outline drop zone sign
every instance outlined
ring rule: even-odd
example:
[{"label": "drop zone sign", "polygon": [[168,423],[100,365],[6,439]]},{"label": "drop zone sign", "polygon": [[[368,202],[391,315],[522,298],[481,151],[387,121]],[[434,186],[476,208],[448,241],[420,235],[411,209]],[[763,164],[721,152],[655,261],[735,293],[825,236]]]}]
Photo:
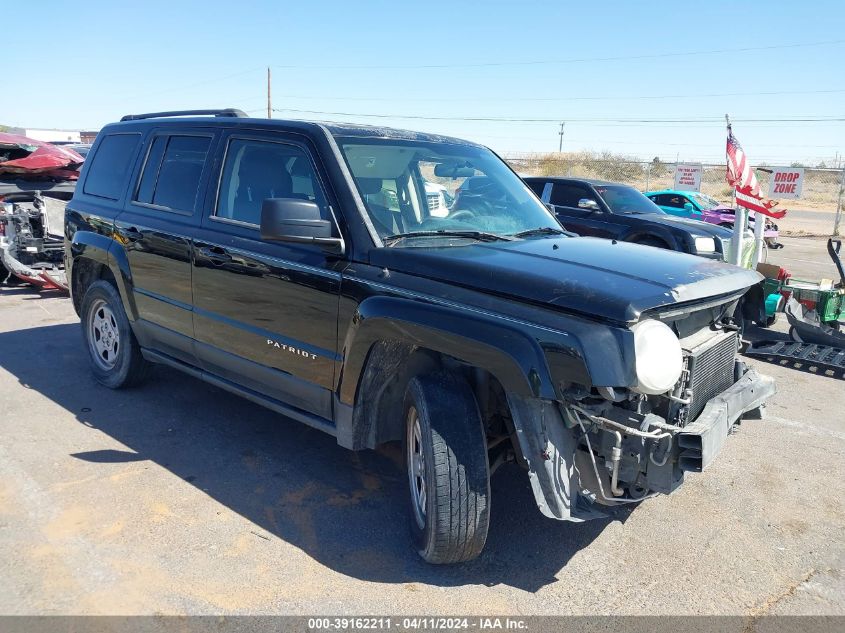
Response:
[{"label": "drop zone sign", "polygon": [[804,168],[773,168],[770,179],[769,192],[769,198],[794,199],[801,197],[804,177]]},{"label": "drop zone sign", "polygon": [[677,164],[675,171],[675,180],[674,187],[676,190],[689,191],[700,191],[702,168],[702,164]]}]

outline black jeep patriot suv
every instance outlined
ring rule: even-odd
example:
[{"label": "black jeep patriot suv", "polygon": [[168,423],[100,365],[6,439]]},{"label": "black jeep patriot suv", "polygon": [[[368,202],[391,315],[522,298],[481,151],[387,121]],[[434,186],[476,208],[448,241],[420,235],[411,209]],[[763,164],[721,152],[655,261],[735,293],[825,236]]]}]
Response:
[{"label": "black jeep patriot suv", "polygon": [[[491,470],[512,459],[527,469],[538,507],[548,517],[576,521],[603,516],[602,507],[636,502],[679,487],[686,471],[701,471],[714,459],[733,425],[744,417],[759,417],[775,385],[737,360],[738,324],[748,310],[743,298],[759,279],[758,274],[716,261],[644,246],[565,234],[537,196],[490,150],[468,142],[428,134],[335,124],[251,119],[235,110],[129,115],[99,133],[66,213],[66,267],[92,369],[99,382],[114,389],[141,382],[151,363],[166,364],[333,435],[342,446],[358,450],[401,439],[406,460],[411,530],[417,550],[429,562],[467,561],[482,552],[489,526]],[[437,195],[437,214],[430,213],[427,190],[454,193],[467,178],[486,176],[485,186],[463,190],[446,211]]]}]

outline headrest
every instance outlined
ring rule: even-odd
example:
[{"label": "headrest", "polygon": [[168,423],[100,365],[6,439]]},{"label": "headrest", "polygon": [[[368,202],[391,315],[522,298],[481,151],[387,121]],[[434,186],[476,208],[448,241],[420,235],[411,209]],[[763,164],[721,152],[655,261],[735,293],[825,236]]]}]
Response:
[{"label": "headrest", "polygon": [[265,170],[269,169],[278,170],[284,170],[285,158],[276,151],[263,149],[253,149],[244,155],[241,161],[240,169],[259,170]]},{"label": "headrest", "polygon": [[382,189],[383,181],[379,178],[359,178],[361,177],[355,179],[362,194],[369,195],[379,193]]},{"label": "headrest", "polygon": [[298,177],[311,177],[313,173],[313,170],[307,158],[300,156],[299,157],[295,157],[290,167],[290,175]]}]

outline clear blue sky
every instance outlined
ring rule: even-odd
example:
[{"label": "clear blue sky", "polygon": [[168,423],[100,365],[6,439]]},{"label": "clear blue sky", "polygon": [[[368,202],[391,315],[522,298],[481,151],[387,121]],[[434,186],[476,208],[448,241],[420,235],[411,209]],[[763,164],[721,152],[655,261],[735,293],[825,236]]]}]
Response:
[{"label": "clear blue sky", "polygon": [[[32,127],[95,128],[133,111],[234,106],[264,117],[266,66],[273,67],[273,107],[328,112],[449,117],[537,118],[566,121],[564,150],[608,150],[647,158],[721,160],[724,154],[724,127],[719,123],[653,124],[582,119],[649,119],[721,117],[728,111],[734,118],[845,117],[845,4],[840,0],[809,2],[680,2],[458,2],[322,2],[238,2],[150,1],[122,3],[89,0],[84,2],[6,2],[1,9],[4,55],[0,123]],[[557,122],[423,120],[283,112],[273,116],[375,123],[455,135],[476,140],[504,153],[558,150]],[[821,123],[735,123],[735,132],[754,162],[828,161],[845,151],[845,121]],[[703,51],[802,45],[722,54]]]}]

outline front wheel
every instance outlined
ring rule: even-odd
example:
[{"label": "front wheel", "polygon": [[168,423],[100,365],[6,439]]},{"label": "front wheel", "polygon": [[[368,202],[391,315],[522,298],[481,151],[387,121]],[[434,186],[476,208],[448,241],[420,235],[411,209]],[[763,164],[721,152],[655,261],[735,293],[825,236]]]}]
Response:
[{"label": "front wheel", "polygon": [[427,562],[438,564],[456,563],[471,560],[479,555],[485,544],[489,525],[490,497],[489,468],[485,435],[478,407],[469,385],[457,376],[443,372],[414,377],[408,384],[404,405],[405,423],[404,444],[410,496],[410,517],[411,531],[416,549]]}]

